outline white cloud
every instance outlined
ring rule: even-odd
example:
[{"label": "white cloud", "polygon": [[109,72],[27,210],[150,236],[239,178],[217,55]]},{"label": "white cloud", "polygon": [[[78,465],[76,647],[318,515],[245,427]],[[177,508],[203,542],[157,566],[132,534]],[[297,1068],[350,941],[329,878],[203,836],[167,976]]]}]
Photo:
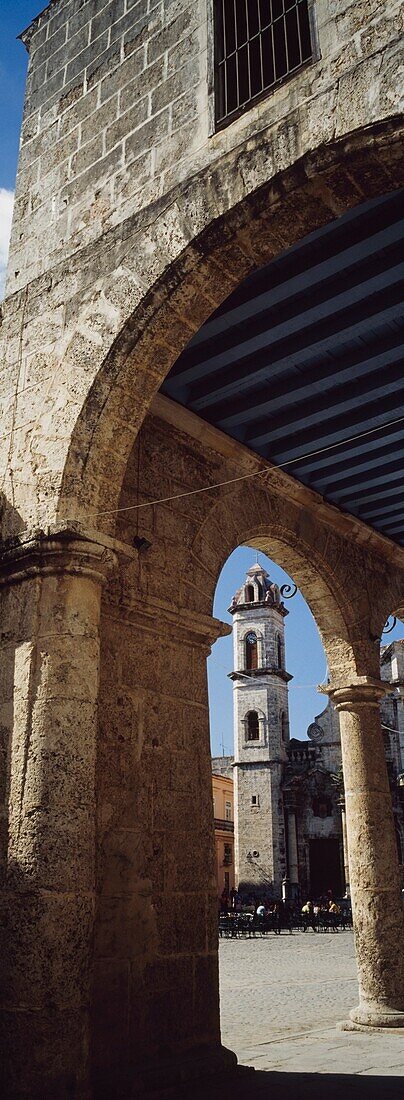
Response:
[{"label": "white cloud", "polygon": [[14,198],[14,192],[0,187],[0,301],[2,300],[4,293],[5,276],[7,263]]}]

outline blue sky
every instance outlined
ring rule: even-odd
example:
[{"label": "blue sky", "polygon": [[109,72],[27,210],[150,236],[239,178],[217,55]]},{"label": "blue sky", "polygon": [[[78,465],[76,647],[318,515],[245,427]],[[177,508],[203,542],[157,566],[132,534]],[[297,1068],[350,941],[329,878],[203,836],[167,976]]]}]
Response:
[{"label": "blue sky", "polygon": [[[46,0],[1,0],[0,79],[0,301],[2,296],[2,288],[10,226],[28,57],[25,48],[17,39],[18,35],[46,5]],[[304,738],[309,722],[324,708],[327,699],[316,692],[316,685],[325,678],[326,668],[325,657],[316,625],[303,598],[299,594],[287,605],[290,613],[286,623],[286,656],[287,670],[294,676],[290,689],[291,733]],[[226,674],[232,670],[232,638],[218,640],[208,661],[211,710],[212,746],[214,753],[222,753],[222,744],[226,752],[232,752],[232,684]],[[240,548],[233,553],[224,567],[218,583],[214,611],[217,617],[230,623],[231,619],[227,611],[232,596],[243,581],[246,571],[256,559],[256,551],[245,548]],[[275,581],[283,584],[288,578],[279,567],[260,554],[260,560]],[[404,628],[401,623],[389,640],[397,636],[404,637]]]}]

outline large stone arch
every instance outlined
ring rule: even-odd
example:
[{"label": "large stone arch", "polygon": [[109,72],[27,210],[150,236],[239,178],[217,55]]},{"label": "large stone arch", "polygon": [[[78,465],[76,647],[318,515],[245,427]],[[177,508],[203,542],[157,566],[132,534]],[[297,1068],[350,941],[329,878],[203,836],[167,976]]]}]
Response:
[{"label": "large stone arch", "polygon": [[[397,153],[402,124],[395,118],[362,129],[309,153],[273,178],[265,179],[265,137],[260,135],[251,151],[241,150],[231,167],[225,163],[191,181],[182,195],[181,212],[174,203],[157,215],[152,232],[160,243],[158,256],[152,256],[141,284],[128,245],[123,260],[109,279],[100,279],[86,303],[79,303],[79,312],[47,402],[50,411],[54,405],[57,419],[63,379],[75,374],[70,426],[64,406],[62,449],[67,446],[60,476],[55,472],[53,503],[59,520],[80,519],[113,534],[116,503],[131,448],[152,399],[176,359],[197,329],[245,276],[312,231],[369,198],[398,187],[402,183]],[[253,190],[244,184],[244,161],[249,164],[248,182],[251,178],[251,158],[256,161],[255,179],[265,181]],[[228,170],[236,174],[235,183],[228,185]],[[39,422],[38,430],[43,437],[43,423]],[[30,446],[35,451],[35,437]]]},{"label": "large stone arch", "polygon": [[[121,1012],[128,950],[134,983],[129,989],[130,1016],[138,1021],[129,1057],[157,1056],[161,1041],[171,1053],[180,1052],[196,1029],[201,1043],[213,1043],[218,1034],[216,897],[212,877],[213,844],[206,657],[222,626],[211,617],[217,578],[231,551],[242,542],[252,544],[271,554],[291,572],[309,602],[323,634],[333,674],[344,683],[370,672],[363,652],[351,643],[355,630],[360,637],[360,614],[368,627],[366,600],[361,608],[349,591],[349,570],[354,568],[354,553],[347,564],[348,544],[303,512],[275,486],[255,478],[214,491],[167,502],[164,507],[146,509],[139,524],[129,501],[148,497],[150,484],[156,479],[165,497],[174,468],[179,490],[214,479],[226,481],[235,471],[238,460],[215,449],[213,441],[200,440],[151,412],[145,419],[141,435],[130,456],[120,498],[121,509],[116,527],[117,547],[130,547],[137,531],[151,543],[145,551],[123,560],[103,597],[101,609],[101,666],[97,768],[97,870],[99,891],[95,926],[97,998],[94,1004],[93,1052],[96,1077],[117,1079],[119,1063],[128,1064],[128,1034]],[[157,1004],[170,1004],[175,966],[182,1000],[187,1007],[186,1020],[172,1013],[155,1016],[153,982],[158,980]],[[120,1000],[117,1028],[119,1040],[110,1034],[111,1018],[104,1008],[116,995],[117,982]],[[205,1005],[202,975],[210,998]],[[138,449],[141,445],[141,484],[139,477]]]},{"label": "large stone arch", "polygon": [[[161,996],[169,999],[175,957],[181,955],[182,997],[190,1007],[186,1024],[212,1043],[218,1026],[215,901],[211,878],[212,826],[206,657],[222,626],[211,618],[217,578],[230,553],[239,543],[250,544],[270,554],[292,575],[310,606],[322,636],[330,667],[333,690],[372,690],[378,676],[379,639],[371,633],[382,626],[385,596],[377,597],[388,582],[388,568],[377,555],[288,493],[287,482],[272,474],[259,477],[252,456],[229,454],[219,432],[204,439],[185,430],[186,419],[178,427],[163,417],[162,403],[147,415],[128,462],[120,496],[116,533],[118,547],[130,547],[137,532],[150,543],[143,553],[130,552],[104,594],[101,611],[101,671],[97,790],[97,859],[99,890],[95,932],[97,984],[94,1042],[96,1074],[115,1073],[120,1044],[106,1059],[108,1018],[101,1009],[114,995],[113,983],[124,970],[127,920],[134,920],[132,971],[136,980],[131,996],[131,1011],[139,1022],[135,1056],[141,1058],[140,1046],[156,1054],[155,1037],[151,1039],[148,1012],[153,1010],[152,982],[161,967]],[[240,469],[252,471],[253,479],[227,484],[210,493],[173,500],[144,510],[140,524],[130,502],[150,499],[152,482],[158,482],[161,497],[166,497],[174,469],[178,493],[211,482],[229,481]],[[202,989],[191,975],[204,972],[212,994],[211,1011],[200,1016]],[[176,1021],[166,1022],[159,1033],[172,1051],[182,1049]],[[189,913],[194,916],[197,936],[189,936]],[[198,852],[190,873],[187,851]],[[128,864],[130,878],[125,885],[122,869]],[[375,597],[370,600],[365,573]]]}]

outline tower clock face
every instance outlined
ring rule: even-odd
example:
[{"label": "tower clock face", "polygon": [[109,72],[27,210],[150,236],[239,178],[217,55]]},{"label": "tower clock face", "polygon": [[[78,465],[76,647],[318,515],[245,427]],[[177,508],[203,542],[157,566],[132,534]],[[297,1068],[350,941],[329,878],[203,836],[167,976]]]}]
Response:
[{"label": "tower clock face", "polygon": [[314,722],[315,723],[310,724],[307,731],[307,735],[311,740],[318,741],[322,740],[324,737],[324,731],[319,724]]},{"label": "tower clock face", "polygon": [[246,635],[246,643],[252,646],[256,644],[257,640],[255,633],[251,632]]}]

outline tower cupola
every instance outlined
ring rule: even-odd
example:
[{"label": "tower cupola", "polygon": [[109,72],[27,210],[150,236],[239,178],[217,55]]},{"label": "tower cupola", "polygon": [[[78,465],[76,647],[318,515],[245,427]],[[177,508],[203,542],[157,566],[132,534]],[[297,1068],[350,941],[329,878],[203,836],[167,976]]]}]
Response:
[{"label": "tower cupola", "polygon": [[267,571],[257,562],[247,572],[244,584],[234,595],[228,612],[233,614],[240,609],[247,609],[257,605],[264,607],[273,607],[284,617],[289,613],[283,604],[279,586],[272,582]]}]

